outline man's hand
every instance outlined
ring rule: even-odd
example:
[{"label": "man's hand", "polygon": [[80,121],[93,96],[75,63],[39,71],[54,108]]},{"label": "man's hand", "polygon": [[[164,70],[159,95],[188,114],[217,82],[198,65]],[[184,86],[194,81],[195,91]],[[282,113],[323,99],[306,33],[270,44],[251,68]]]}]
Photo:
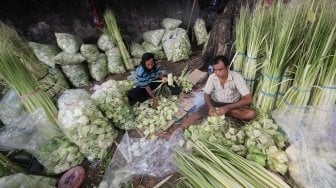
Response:
[{"label": "man's hand", "polygon": [[158,99],[157,98],[153,98],[152,107],[152,108],[156,110],[158,105]]},{"label": "man's hand", "polygon": [[216,109],[217,115],[224,115],[230,110],[225,106],[217,108]]},{"label": "man's hand", "polygon": [[216,109],[212,106],[210,107],[209,108],[209,115],[212,116],[217,115]]}]

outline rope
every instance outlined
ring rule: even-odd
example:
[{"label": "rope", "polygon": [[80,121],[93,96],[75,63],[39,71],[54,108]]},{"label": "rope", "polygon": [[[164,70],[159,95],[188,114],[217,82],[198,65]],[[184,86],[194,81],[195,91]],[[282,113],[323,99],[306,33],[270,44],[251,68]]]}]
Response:
[{"label": "rope", "polygon": [[41,90],[39,87],[36,87],[36,88],[32,90],[32,91],[27,93],[20,96],[20,99],[24,100],[29,97],[31,97],[31,96],[36,94],[37,93]]}]

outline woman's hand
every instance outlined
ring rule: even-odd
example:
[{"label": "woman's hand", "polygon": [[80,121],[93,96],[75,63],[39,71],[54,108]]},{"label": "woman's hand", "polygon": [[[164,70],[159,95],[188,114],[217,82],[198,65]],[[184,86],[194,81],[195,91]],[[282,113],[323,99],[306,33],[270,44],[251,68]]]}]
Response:
[{"label": "woman's hand", "polygon": [[152,108],[156,110],[158,105],[158,99],[157,98],[153,98],[152,107]]},{"label": "woman's hand", "polygon": [[168,78],[164,76],[164,78],[163,76],[161,80],[162,82],[164,84],[168,82]]}]

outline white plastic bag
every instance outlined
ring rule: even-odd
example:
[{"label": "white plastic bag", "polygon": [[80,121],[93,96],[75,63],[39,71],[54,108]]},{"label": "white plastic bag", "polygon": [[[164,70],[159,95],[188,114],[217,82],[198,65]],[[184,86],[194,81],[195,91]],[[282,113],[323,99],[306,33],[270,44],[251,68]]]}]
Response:
[{"label": "white plastic bag", "polygon": [[169,18],[164,18],[162,22],[161,23],[162,27],[166,29],[167,30],[171,30],[175,29],[181,25],[182,23],[182,21],[177,19]]},{"label": "white plastic bag", "polygon": [[16,119],[16,121],[12,123],[12,125],[4,127],[0,129],[0,148],[6,150],[23,149],[33,154],[42,165],[46,168],[49,173],[55,173],[57,174],[65,171],[79,164],[83,161],[84,157],[79,151],[78,147],[68,141],[63,135],[59,128],[47,121],[44,110],[40,109],[29,115],[25,114]]},{"label": "white plastic bag", "polygon": [[62,130],[67,137],[74,143],[79,146],[80,150],[89,160],[98,159],[103,159],[107,153],[107,149],[111,146],[118,133],[103,115],[90,98],[90,96],[85,90],[81,89],[73,89],[64,91],[58,100],[58,109],[59,107],[58,119]]},{"label": "white plastic bag", "polygon": [[64,51],[71,54],[76,54],[78,51],[80,47],[83,43],[82,39],[79,37],[78,36],[66,33],[55,33],[57,43],[60,48]]},{"label": "white plastic bag", "polygon": [[16,174],[0,178],[0,187],[3,188],[56,188],[56,183],[57,183],[56,179],[48,177],[39,176],[31,175],[27,175],[20,173]]},{"label": "white plastic bag", "polygon": [[158,46],[160,43],[165,31],[164,29],[157,29],[159,30],[154,30],[145,32],[143,35],[143,37],[144,41],[148,42],[154,45],[154,46]]},{"label": "white plastic bag", "polygon": [[15,122],[18,117],[24,113],[24,108],[22,102],[21,102],[19,97],[15,91],[11,90],[9,90],[3,97],[0,102],[0,118],[3,124],[6,126],[10,125],[14,122]]},{"label": "white plastic bag", "polygon": [[118,145],[117,150],[114,155],[104,175],[103,180],[98,188],[116,188],[120,187],[122,183],[129,181],[134,175],[146,175],[158,177],[163,177],[171,173],[175,173],[177,169],[173,162],[173,158],[175,154],[175,150],[180,149],[179,142],[183,139],[183,135],[182,131],[175,131],[175,132],[168,141],[163,139],[153,140],[147,140],[143,138],[130,138],[126,133]]},{"label": "white plastic bag", "polygon": [[294,106],[293,108],[289,108],[285,111],[277,110],[273,113],[273,117],[277,123],[287,135],[291,144],[291,146],[286,150],[289,160],[289,172],[294,181],[301,187],[336,187],[336,162],[335,158],[336,154],[336,148],[335,144],[336,140],[336,107],[329,110],[319,110],[313,107],[308,107],[298,111]]},{"label": "white plastic bag", "polygon": [[33,42],[29,42],[29,46],[33,49],[34,53],[39,60],[49,66],[53,68],[54,66],[55,68],[55,64],[53,60],[53,59],[60,51],[60,50],[57,46],[53,45],[45,44],[41,44]]}]

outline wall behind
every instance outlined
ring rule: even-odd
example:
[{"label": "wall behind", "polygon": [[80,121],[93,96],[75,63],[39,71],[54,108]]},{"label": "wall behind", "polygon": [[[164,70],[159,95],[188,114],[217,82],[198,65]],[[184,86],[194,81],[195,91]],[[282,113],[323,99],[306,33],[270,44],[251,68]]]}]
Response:
[{"label": "wall behind", "polygon": [[161,28],[160,24],[163,18],[167,17],[179,19],[183,21],[182,27],[186,29],[189,25],[190,30],[195,20],[199,17],[206,19],[209,28],[213,18],[213,14],[209,9],[209,1],[205,0],[136,0],[56,0],[7,0],[1,2],[0,11],[0,19],[5,22],[11,24],[26,38],[32,41],[44,43],[56,43],[55,39],[54,32],[64,32],[76,34],[83,38],[86,43],[95,42],[102,32],[93,22],[93,6],[101,17],[105,10],[109,8],[114,11],[119,23],[120,28],[125,38],[134,41],[141,42],[142,35],[145,31],[157,29]]}]

